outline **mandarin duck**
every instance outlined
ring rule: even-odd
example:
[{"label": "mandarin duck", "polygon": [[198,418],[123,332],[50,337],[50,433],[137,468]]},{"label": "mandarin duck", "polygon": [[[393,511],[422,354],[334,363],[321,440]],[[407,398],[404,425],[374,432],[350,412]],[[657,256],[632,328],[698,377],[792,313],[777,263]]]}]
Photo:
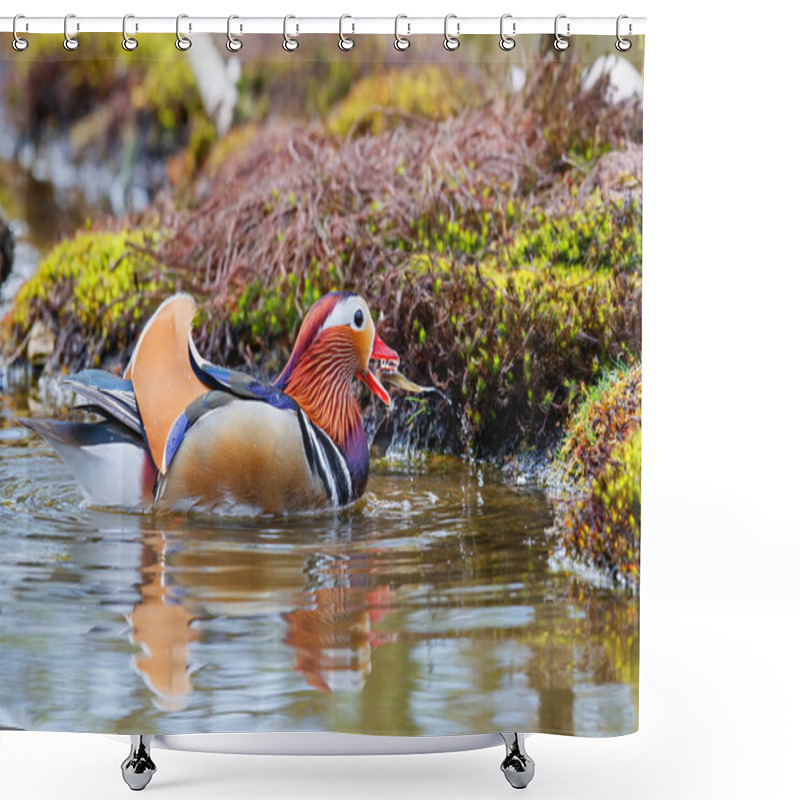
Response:
[{"label": "mandarin duck", "polygon": [[244,373],[211,364],[199,355],[190,333],[197,306],[188,294],[177,294],[165,300],[145,326],[122,378],[93,368],[63,379],[86,403],[80,407],[103,415],[100,423],[26,419],[19,422],[41,434],[72,469],[90,502],[100,505],[183,511],[202,508],[274,513],[345,506],[365,493],[369,468],[368,446],[352,382],[357,376],[384,404],[391,405],[388,393],[370,366],[370,360],[378,360],[383,373],[396,372],[400,357],[378,337],[366,301],[351,292],[332,292],[319,299],[306,314],[288,362],[273,384],[261,382]]}]

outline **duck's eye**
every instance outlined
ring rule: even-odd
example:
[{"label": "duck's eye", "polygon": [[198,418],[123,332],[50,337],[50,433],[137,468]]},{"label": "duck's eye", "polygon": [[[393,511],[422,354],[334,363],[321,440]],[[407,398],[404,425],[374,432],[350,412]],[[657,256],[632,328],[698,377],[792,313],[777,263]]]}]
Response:
[{"label": "duck's eye", "polygon": [[356,327],[360,329],[364,323],[364,315],[362,309],[357,309],[354,315],[354,323]]}]

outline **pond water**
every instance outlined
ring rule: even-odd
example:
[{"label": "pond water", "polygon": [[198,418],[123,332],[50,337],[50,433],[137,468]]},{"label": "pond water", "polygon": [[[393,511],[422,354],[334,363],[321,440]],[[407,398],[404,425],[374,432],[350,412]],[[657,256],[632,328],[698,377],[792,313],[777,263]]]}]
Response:
[{"label": "pond water", "polygon": [[603,736],[634,731],[638,714],[638,599],[553,567],[550,557],[552,512],[545,496],[533,487],[505,484],[497,474],[454,458],[373,458],[367,498],[345,511],[286,517],[236,518],[121,513],[87,506],[66,467],[38,437],[14,423],[14,417],[55,415],[35,389],[3,395],[0,419],[0,726],[29,729],[176,733],[322,730],[408,735],[440,735],[515,730]]}]

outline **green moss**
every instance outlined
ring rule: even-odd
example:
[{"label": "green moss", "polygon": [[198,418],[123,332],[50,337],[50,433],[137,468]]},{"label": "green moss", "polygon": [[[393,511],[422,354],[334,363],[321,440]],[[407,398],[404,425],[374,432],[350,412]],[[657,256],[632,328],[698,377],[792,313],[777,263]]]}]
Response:
[{"label": "green moss", "polygon": [[230,324],[241,349],[250,351],[275,350],[268,359],[269,366],[274,369],[289,352],[302,320],[302,312],[306,310],[324,294],[338,288],[338,272],[332,264],[325,267],[315,264],[302,276],[289,275],[274,281],[257,280],[244,286],[238,296],[232,298],[229,319],[209,322],[212,331],[220,324]]},{"label": "green moss", "polygon": [[457,220],[447,219],[440,213],[432,217],[422,217],[412,222],[411,229],[413,239],[409,243],[403,242],[402,249],[413,247],[439,254],[477,255],[485,250],[490,238],[489,215],[487,211],[483,219],[474,221],[478,224],[470,224],[470,220],[462,218]]},{"label": "green moss", "polygon": [[629,359],[639,352],[641,275],[616,269],[590,269],[581,265],[512,269],[502,254],[464,268],[443,257],[418,254],[410,259],[399,285],[400,302],[392,312],[397,320],[396,340],[404,342],[409,364],[424,364],[428,375],[434,374],[462,408],[460,429],[470,449],[478,455],[496,452],[500,441],[509,449],[523,445],[537,445],[558,432],[563,420],[577,404],[580,384],[593,382],[599,369],[621,358]]},{"label": "green moss", "polygon": [[598,188],[584,206],[568,214],[549,216],[540,208],[530,211],[529,229],[516,238],[509,252],[509,262],[513,265],[529,264],[535,267],[556,264],[570,265],[579,264],[591,267],[606,268],[614,267],[629,271],[641,270],[641,210],[638,203],[605,203]]},{"label": "green moss", "polygon": [[131,93],[131,101],[135,109],[154,114],[162,128],[166,130],[173,130],[182,122],[182,118],[202,110],[202,100],[193,75],[190,63],[186,58],[170,64],[168,69],[149,69],[136,81]]},{"label": "green moss", "polygon": [[359,134],[369,133],[376,134],[391,128],[405,116],[415,116],[430,120],[441,120],[460,112],[473,103],[475,95],[473,84],[461,74],[434,64],[400,70],[393,70],[383,75],[374,75],[363,78],[354,85],[347,97],[334,107],[327,119],[327,127],[333,134],[346,135],[353,129]]},{"label": "green moss", "polygon": [[566,553],[573,558],[608,572],[625,584],[638,583],[641,492],[640,485],[641,463],[641,362],[630,366],[616,365],[602,372],[596,383],[581,388],[579,405],[569,419],[557,455],[580,494],[563,508],[556,529],[560,532]]},{"label": "green moss", "polygon": [[269,337],[277,338],[288,335],[294,328],[299,316],[294,300],[293,291],[299,281],[292,275],[280,286],[266,285],[259,281],[246,286],[236,300],[231,316],[232,325],[242,336],[255,341],[262,341]]},{"label": "green moss", "polygon": [[[452,388],[463,406],[461,430],[476,454],[491,452],[500,440],[513,446],[538,446],[560,433],[561,427],[579,402],[583,386],[592,385],[605,368],[634,361],[640,352],[641,297],[641,210],[635,203],[625,208],[603,204],[596,192],[584,206],[549,214],[539,207],[523,213],[520,202],[494,202],[492,211],[476,217],[480,232],[468,225],[424,218],[411,228],[428,232],[408,245],[422,250],[408,255],[404,285],[410,296],[409,311],[416,315],[403,341],[412,342],[410,360],[425,365],[447,383],[446,372],[437,369],[439,359],[462,378]],[[431,340],[430,331],[436,331],[437,341],[445,341],[437,353],[427,345]],[[575,458],[568,445],[563,458]],[[504,223],[511,228],[504,243]],[[419,330],[426,331],[425,341],[419,340]]]},{"label": "green moss", "polygon": [[568,476],[579,485],[597,475],[608,461],[612,449],[629,435],[631,430],[640,424],[642,367],[639,363],[633,366],[616,365],[602,373],[598,381],[589,387],[582,387],[580,403],[568,423],[556,457],[565,465]]},{"label": "green moss", "polygon": [[107,354],[116,352],[130,342],[132,332],[144,322],[154,300],[170,290],[171,283],[150,253],[159,238],[157,234],[141,230],[124,230],[117,232],[82,232],[56,246],[41,263],[36,273],[18,292],[10,312],[13,340],[22,340],[36,320],[42,320],[52,329],[62,333],[72,330],[80,333],[81,339],[93,344],[90,363]]},{"label": "green moss", "polygon": [[615,445],[608,460],[592,481],[588,494],[571,506],[564,519],[565,535],[564,539],[567,552],[574,558],[588,562],[609,572],[623,583],[634,584],[638,582],[639,572],[641,525],[641,428],[637,425],[629,436]]},{"label": "green moss", "polygon": [[[410,222],[410,236],[393,240],[400,251],[444,255],[461,264],[479,257],[482,269],[491,271],[499,282],[504,283],[503,274],[520,269],[529,271],[554,267],[580,266],[595,269],[617,269],[629,272],[641,271],[641,208],[637,202],[605,202],[598,188],[581,207],[570,207],[554,212],[516,200],[505,200],[502,192],[490,191],[478,208],[458,208],[462,189],[458,185],[453,192],[443,185],[437,203],[459,212],[450,217],[432,207]],[[374,215],[374,224],[380,224],[380,208]],[[525,280],[523,272],[516,272],[520,280]]]}]

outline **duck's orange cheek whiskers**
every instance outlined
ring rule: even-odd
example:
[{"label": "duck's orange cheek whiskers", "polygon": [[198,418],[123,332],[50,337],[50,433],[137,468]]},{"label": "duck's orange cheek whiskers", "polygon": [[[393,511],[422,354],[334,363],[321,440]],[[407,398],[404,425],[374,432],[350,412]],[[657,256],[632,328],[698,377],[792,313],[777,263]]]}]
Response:
[{"label": "duck's orange cheek whiskers", "polygon": [[348,329],[346,334],[350,336],[358,358],[359,370],[367,370],[369,363],[372,344],[372,336],[368,330],[356,331],[352,331]]},{"label": "duck's orange cheek whiskers", "polygon": [[381,400],[388,406],[391,406],[391,399],[387,392],[378,379],[372,372],[368,370],[365,375],[359,372],[358,375],[359,379]]}]

